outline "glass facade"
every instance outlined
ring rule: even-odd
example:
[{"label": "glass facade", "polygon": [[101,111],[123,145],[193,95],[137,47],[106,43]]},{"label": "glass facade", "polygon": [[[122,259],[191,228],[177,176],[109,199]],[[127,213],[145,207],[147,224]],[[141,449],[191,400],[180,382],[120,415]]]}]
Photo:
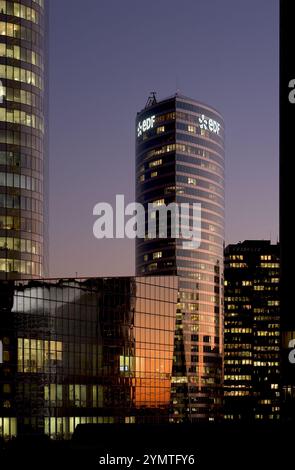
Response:
[{"label": "glass facade", "polygon": [[[155,211],[165,204],[175,203],[182,204],[201,203],[201,244],[199,248],[184,249],[182,239],[169,237],[163,239],[159,229],[155,239],[138,239],[136,247],[136,271],[138,275],[162,274],[177,274],[179,278],[179,298],[176,324],[174,354],[174,365],[172,383],[171,422],[210,420],[219,420],[221,411],[223,371],[222,357],[223,353],[223,256],[224,230],[224,123],[221,115],[211,107],[179,95],[176,95],[163,101],[149,100],[145,109],[138,113],[136,123],[136,201],[144,205],[148,221],[148,204],[153,204]],[[194,217],[192,210],[186,222],[187,226],[193,227]],[[168,213],[168,228],[171,220]]]},{"label": "glass facade", "polygon": [[279,284],[280,266],[279,245],[272,245],[267,241],[258,241],[252,240],[234,245],[229,245],[225,251],[225,334],[224,339],[225,357],[224,361],[225,375],[224,379],[225,419],[249,421],[257,420],[264,421],[280,419],[280,317]]},{"label": "glass facade", "polygon": [[2,359],[0,359],[0,434],[6,438],[28,431],[44,433],[53,438],[69,438],[79,423],[127,423],[168,422],[170,404],[174,338],[178,285],[176,276],[162,277],[106,278],[14,281],[0,282],[0,341],[3,347]]},{"label": "glass facade", "polygon": [[44,214],[44,166],[46,169],[45,152],[45,111],[46,105],[44,97],[45,41],[45,29],[44,0],[21,0],[17,1],[0,0],[0,279],[21,279],[42,277],[46,269],[44,261],[44,231],[46,232],[46,218]]}]

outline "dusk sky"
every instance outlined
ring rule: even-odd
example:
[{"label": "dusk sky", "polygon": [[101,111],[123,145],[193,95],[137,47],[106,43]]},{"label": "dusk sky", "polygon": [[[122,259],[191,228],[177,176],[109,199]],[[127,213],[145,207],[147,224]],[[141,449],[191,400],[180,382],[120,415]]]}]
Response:
[{"label": "dusk sky", "polygon": [[213,106],[223,114],[226,127],[226,243],[234,243],[247,239],[270,239],[275,243],[278,237],[279,97],[279,4],[278,0],[133,0],[50,0],[50,276],[132,275],[134,271],[134,242],[127,240],[96,240],[93,235],[93,206],[99,202],[114,202],[116,194],[124,194],[127,202],[134,201],[135,133],[135,114],[143,108],[151,91],[156,91],[159,100],[178,92]]}]

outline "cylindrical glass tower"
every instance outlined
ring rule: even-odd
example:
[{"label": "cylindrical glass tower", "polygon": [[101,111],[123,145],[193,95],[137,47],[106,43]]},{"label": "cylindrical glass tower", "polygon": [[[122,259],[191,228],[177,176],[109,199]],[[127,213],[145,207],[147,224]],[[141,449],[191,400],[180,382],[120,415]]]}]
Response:
[{"label": "cylindrical glass tower", "polygon": [[[190,204],[197,203],[201,204],[201,244],[199,248],[184,248],[183,240],[179,238],[154,238],[138,239],[136,247],[136,275],[175,274],[179,276],[179,300],[176,323],[174,357],[174,372],[171,387],[171,422],[210,420],[219,420],[222,403],[223,359],[223,258],[224,232],[224,123],[221,115],[211,107],[179,95],[175,95],[171,98],[157,102],[154,96],[137,116],[136,127],[136,201],[144,205],[147,219],[148,204],[152,204],[156,211],[160,207],[171,203]],[[189,220],[192,228],[194,215],[191,210]]]},{"label": "cylindrical glass tower", "polygon": [[44,128],[45,115],[44,92],[45,42],[44,0],[20,0],[16,1],[0,0],[0,279],[36,278],[44,275],[44,168],[46,166]]}]

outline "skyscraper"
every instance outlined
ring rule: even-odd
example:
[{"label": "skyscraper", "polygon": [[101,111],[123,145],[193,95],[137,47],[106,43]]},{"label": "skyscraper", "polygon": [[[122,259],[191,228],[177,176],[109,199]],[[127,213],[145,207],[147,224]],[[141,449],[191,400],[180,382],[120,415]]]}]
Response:
[{"label": "skyscraper", "polygon": [[[219,418],[222,396],[223,367],[222,362],[223,342],[223,261],[224,225],[224,125],[222,117],[215,109],[178,94],[158,102],[156,96],[152,94],[143,110],[137,114],[136,125],[136,201],[144,205],[146,214],[148,214],[148,204],[152,204],[154,208],[150,217],[157,217],[157,213],[165,203],[190,204],[197,203],[201,204],[201,244],[199,248],[184,248],[182,238],[161,238],[162,234],[158,233],[155,239],[138,239],[136,247],[136,271],[138,275],[163,275],[174,274],[179,276],[179,299],[175,334],[173,378],[172,379],[171,422],[214,420]],[[188,221],[192,227],[194,217],[191,211]]]},{"label": "skyscraper", "polygon": [[225,355],[224,364],[225,418],[231,420],[253,421],[258,420],[275,420],[280,418],[280,317],[279,294],[279,245],[273,245],[268,241],[247,240],[242,243],[228,246],[225,251],[225,326],[224,345]]},{"label": "skyscraper", "polygon": [[1,0],[0,5],[0,279],[38,278],[44,274],[44,235],[45,231],[44,198],[44,170],[46,166],[45,149],[45,105],[44,82],[45,54],[45,33],[44,0],[22,1],[16,2]]}]

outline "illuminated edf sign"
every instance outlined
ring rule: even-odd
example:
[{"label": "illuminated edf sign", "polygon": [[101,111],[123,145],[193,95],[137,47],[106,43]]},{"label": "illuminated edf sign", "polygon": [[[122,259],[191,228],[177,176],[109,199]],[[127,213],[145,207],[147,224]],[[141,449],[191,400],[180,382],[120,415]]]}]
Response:
[{"label": "illuminated edf sign", "polygon": [[216,121],[210,118],[205,117],[204,113],[203,115],[200,116],[199,119],[200,128],[204,130],[208,130],[218,135],[219,135],[221,125]]},{"label": "illuminated edf sign", "polygon": [[156,116],[154,115],[138,123],[137,130],[137,137],[139,137],[143,134],[142,133],[153,128],[155,123],[155,120]]}]

